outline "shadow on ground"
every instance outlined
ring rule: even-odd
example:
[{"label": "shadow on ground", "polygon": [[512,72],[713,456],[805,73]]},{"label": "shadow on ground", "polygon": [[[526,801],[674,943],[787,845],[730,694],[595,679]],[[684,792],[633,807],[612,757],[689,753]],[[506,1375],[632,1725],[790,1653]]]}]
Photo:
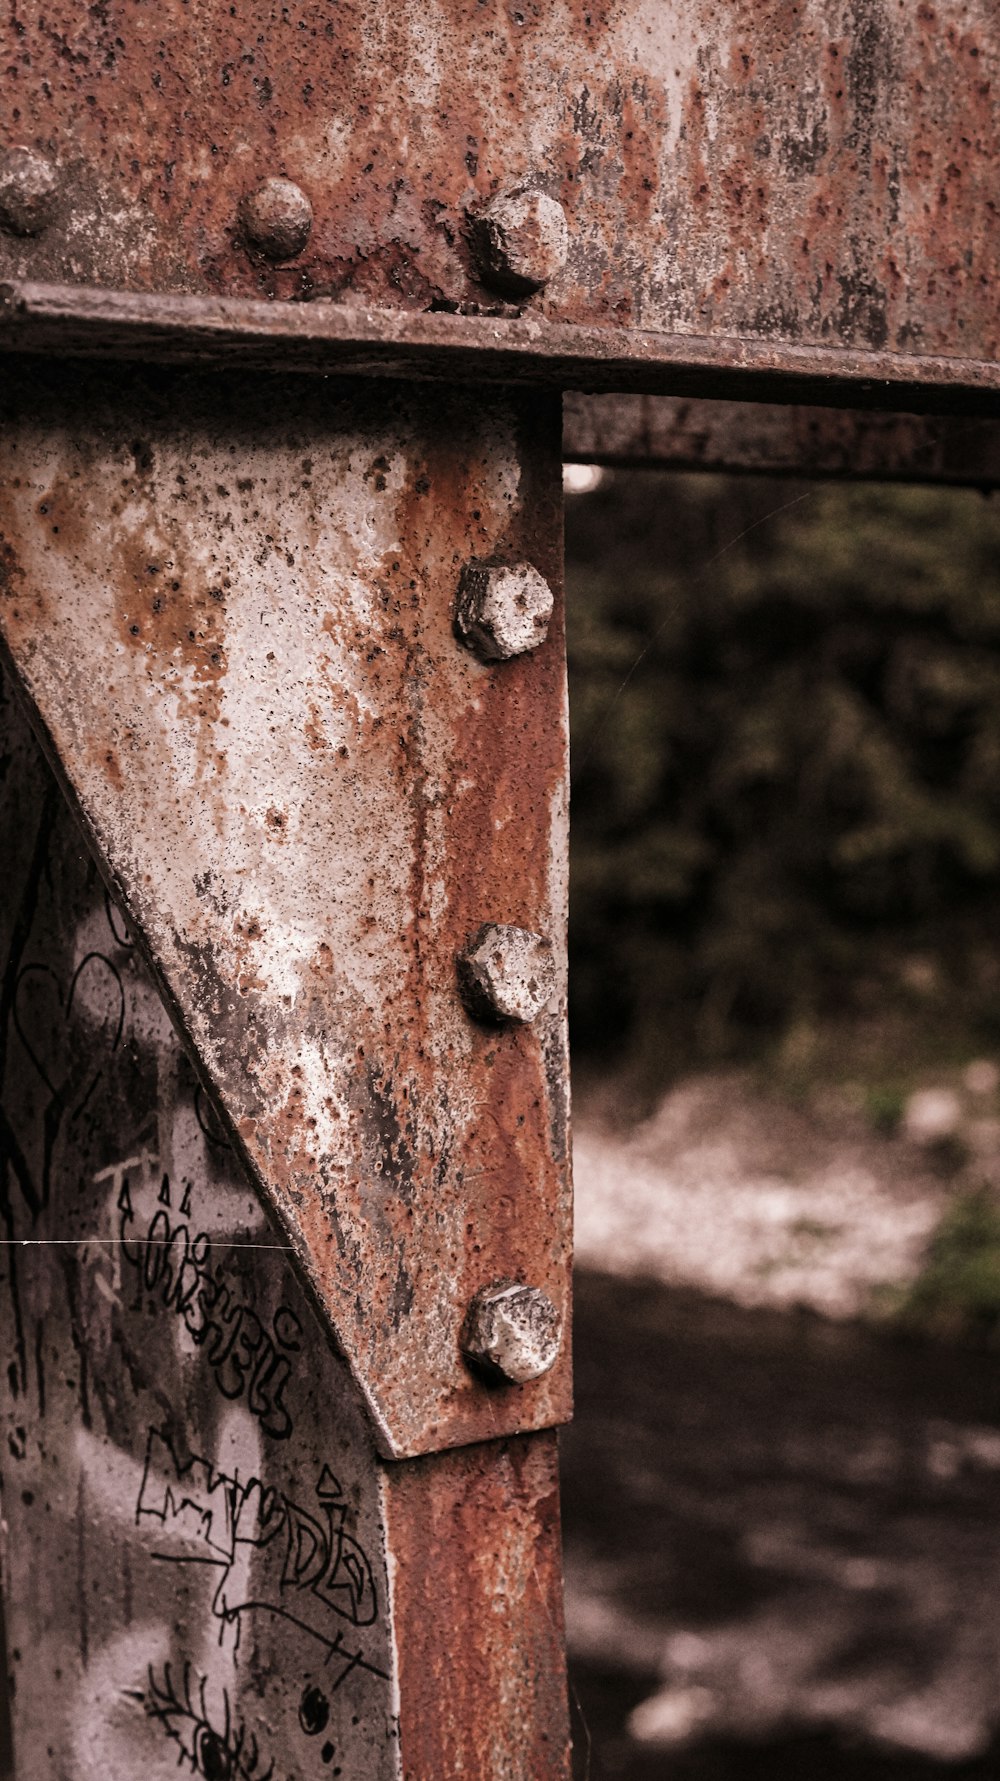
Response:
[{"label": "shadow on ground", "polygon": [[1000,1375],[996,1358],[801,1314],[743,1308],[663,1285],[581,1274],[576,1283],[577,1420],[563,1438],[564,1507],[577,1778],[581,1781],[786,1781],[994,1781],[1000,1770]]}]

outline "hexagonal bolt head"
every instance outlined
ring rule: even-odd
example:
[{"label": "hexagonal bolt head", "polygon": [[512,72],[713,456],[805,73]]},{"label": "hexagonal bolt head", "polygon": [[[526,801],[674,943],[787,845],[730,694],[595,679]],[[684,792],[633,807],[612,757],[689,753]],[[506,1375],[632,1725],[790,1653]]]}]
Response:
[{"label": "hexagonal bolt head", "polygon": [[24,146],[14,146],[0,158],[0,225],[10,232],[23,236],[31,236],[40,232],[51,218],[58,191],[58,172],[52,160],[32,149]]},{"label": "hexagonal bolt head", "polygon": [[473,561],[462,572],[455,612],[455,627],[459,638],[483,660],[489,662],[509,659],[537,648],[546,638],[554,604],[552,590],[539,572],[529,563],[508,564]]},{"label": "hexagonal bolt head", "polygon": [[473,246],[483,280],[510,296],[525,296],[545,286],[565,266],[569,249],[569,230],[563,206],[548,194],[528,185],[497,194],[485,208],[470,220]]},{"label": "hexagonal bolt head", "polygon": [[314,218],[310,200],[297,184],[285,178],[273,177],[264,180],[241,200],[239,215],[240,225],[246,242],[264,256],[275,263],[289,260],[297,256],[307,244]]},{"label": "hexagonal bolt head", "polygon": [[526,1024],[532,1022],[551,998],[556,988],[555,965],[551,945],[544,937],[516,926],[487,923],[480,928],[458,960],[459,981],[463,999],[470,1012],[482,1019]]},{"label": "hexagonal bolt head", "polygon": [[492,1378],[515,1384],[524,1384],[539,1378],[551,1369],[558,1356],[562,1333],[560,1314],[545,1293],[538,1288],[513,1282],[502,1282],[477,1294],[469,1310],[462,1335],[462,1347],[466,1358]]}]

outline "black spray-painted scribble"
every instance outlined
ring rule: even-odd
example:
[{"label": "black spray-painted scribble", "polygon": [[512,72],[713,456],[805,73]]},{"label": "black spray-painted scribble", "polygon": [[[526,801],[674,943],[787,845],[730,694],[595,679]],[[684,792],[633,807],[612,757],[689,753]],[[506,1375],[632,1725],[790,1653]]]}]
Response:
[{"label": "black spray-painted scribble", "polygon": [[[6,885],[10,940],[0,973],[0,1224],[7,1248],[4,1276],[13,1316],[13,1352],[7,1364],[7,1385],[14,1398],[28,1389],[29,1355],[22,1306],[16,1238],[25,1234],[25,1215],[33,1231],[51,1201],[53,1165],[60,1137],[84,1115],[109,1058],[121,1043],[125,1012],[123,983],[114,963],[99,952],[88,952],[67,980],[60,979],[46,963],[26,962],[61,806],[58,789],[48,777],[40,789],[39,821],[22,883]],[[18,1083],[19,1049],[46,1090],[44,1104],[36,1110],[37,1127],[31,1142],[18,1123],[26,1099]],[[79,1017],[79,1007],[86,1002],[92,1017],[86,1025]],[[10,699],[5,687],[0,688],[0,703]]]},{"label": "black spray-painted scribble", "polygon": [[182,1463],[167,1433],[150,1429],[135,1519],[152,1518],[173,1535],[180,1533],[201,1550],[193,1553],[153,1552],[163,1562],[217,1565],[221,1573],[211,1607],[218,1620],[239,1626],[241,1616],[252,1610],[268,1611],[300,1627],[325,1647],[328,1664],[337,1659],[340,1667],[330,1675],[331,1692],[356,1667],[385,1675],[359,1651],[348,1650],[338,1618],[359,1629],[378,1620],[378,1597],[371,1563],[358,1540],[345,1527],[348,1510],[342,1487],[328,1467],[323,1466],[314,1490],[318,1508],[314,1514],[256,1477],[244,1482],[217,1470],[210,1461],[196,1455]]},{"label": "black spray-painted scribble", "polygon": [[243,1723],[233,1719],[228,1691],[221,1690],[221,1713],[214,1719],[206,1704],[206,1677],[195,1675],[190,1664],[185,1662],[181,1686],[176,1685],[171,1664],[167,1663],[159,1680],[150,1665],[147,1692],[140,1697],[149,1716],[160,1724],[178,1749],[178,1765],[187,1764],[192,1772],[208,1781],[272,1781],[275,1772],[273,1760],[265,1767],[255,1734],[248,1733]]},{"label": "black spray-painted scribble", "polygon": [[[132,1197],[132,1181],[156,1169],[156,1156],[144,1151],[102,1172],[95,1179],[110,1184],[120,1214],[119,1237],[124,1260],[135,1270],[144,1289],[182,1320],[196,1344],[204,1346],[220,1392],[230,1401],[245,1397],[250,1410],[273,1439],[286,1439],[293,1431],[293,1418],[284,1399],[294,1356],[301,1350],[302,1324],[289,1305],[279,1305],[267,1328],[222,1260],[213,1263],[209,1233],[190,1230],[191,1182],[183,1181],[175,1194],[168,1175],[162,1175],[154,1213],[137,1216]],[[175,1196],[180,1200],[176,1218],[172,1203]]]},{"label": "black spray-painted scribble", "polygon": [[[307,1684],[303,1690],[299,1706],[299,1725],[307,1737],[318,1737],[327,1729],[330,1713],[330,1704],[327,1695],[315,1684]],[[337,1752],[331,1740],[325,1740],[320,1753],[324,1763],[331,1764]],[[333,1771],[334,1776],[341,1775],[341,1769],[337,1766]]]}]

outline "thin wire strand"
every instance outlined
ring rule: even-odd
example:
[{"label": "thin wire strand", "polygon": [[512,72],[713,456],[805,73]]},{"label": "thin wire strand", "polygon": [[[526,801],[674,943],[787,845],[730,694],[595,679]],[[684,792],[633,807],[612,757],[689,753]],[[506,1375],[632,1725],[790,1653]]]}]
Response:
[{"label": "thin wire strand", "polygon": [[[59,1246],[78,1247],[82,1244],[93,1244],[111,1247],[124,1246],[126,1242],[139,1242],[145,1247],[173,1247],[175,1239],[108,1238],[91,1235],[85,1235],[78,1238],[64,1238],[0,1239],[0,1247]],[[294,1246],[277,1244],[220,1240],[203,1242],[202,1248],[224,1249],[269,1250],[293,1254]]]}]

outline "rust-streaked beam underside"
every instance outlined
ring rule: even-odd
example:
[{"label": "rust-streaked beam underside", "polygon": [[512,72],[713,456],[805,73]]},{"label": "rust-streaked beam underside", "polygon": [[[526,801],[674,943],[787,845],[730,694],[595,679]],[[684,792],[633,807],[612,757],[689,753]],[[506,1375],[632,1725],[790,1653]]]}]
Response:
[{"label": "rust-streaked beam underside", "polygon": [[292,304],[240,298],[165,295],[24,282],[0,285],[0,352],[188,364],[229,364],[248,373],[272,370],[547,387],[881,409],[994,416],[1000,414],[1000,363],[949,356],[790,343],[779,339],[715,337],[548,322],[533,314],[480,316],[354,308],[324,300]]}]

